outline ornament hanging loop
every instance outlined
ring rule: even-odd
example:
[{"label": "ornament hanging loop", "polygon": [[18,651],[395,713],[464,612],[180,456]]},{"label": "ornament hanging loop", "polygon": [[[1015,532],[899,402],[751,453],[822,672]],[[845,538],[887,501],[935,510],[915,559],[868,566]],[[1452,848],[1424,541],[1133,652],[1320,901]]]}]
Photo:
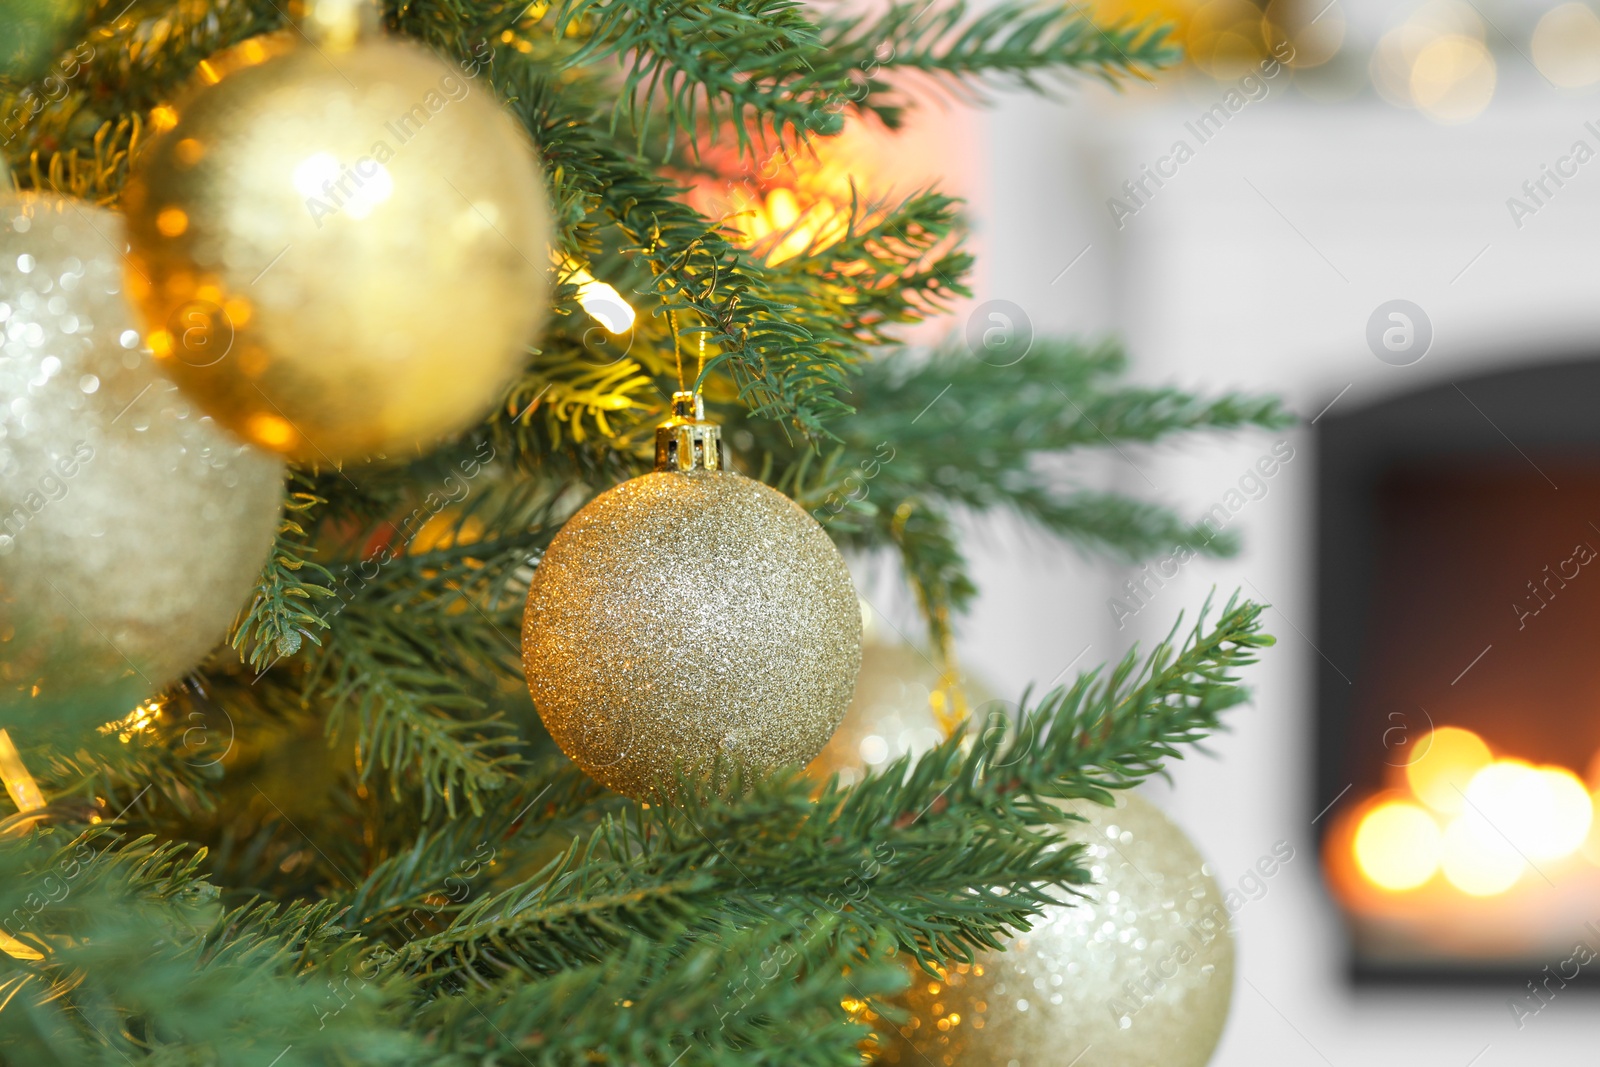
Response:
[{"label": "ornament hanging loop", "polygon": [[670,417],[656,428],[656,471],[724,470],[727,466],[725,449],[721,437],[721,426],[705,419],[703,399],[697,392],[679,390],[673,394]]},{"label": "ornament hanging loop", "polygon": [[291,5],[291,17],[297,27],[318,47],[334,50],[343,50],[353,47],[357,42],[376,36],[379,28],[379,10],[376,0],[296,0]]}]

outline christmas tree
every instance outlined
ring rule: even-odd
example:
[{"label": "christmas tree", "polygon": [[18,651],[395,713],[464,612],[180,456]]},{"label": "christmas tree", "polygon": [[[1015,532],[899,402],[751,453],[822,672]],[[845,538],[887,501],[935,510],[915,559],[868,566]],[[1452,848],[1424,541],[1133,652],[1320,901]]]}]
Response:
[{"label": "christmas tree", "polygon": [[[802,766],[701,768],[660,755],[662,787],[639,801],[608,791],[561,753],[529,697],[518,639],[533,570],[565,521],[597,493],[648,470],[674,392],[699,393],[737,469],[789,495],[847,553],[892,553],[925,619],[930,648],[947,656],[960,615],[976,595],[958,535],[961,514],[1008,511],[1077,548],[1127,560],[1237,548],[1158,503],[1061,484],[1036,461],[1062,452],[1289,421],[1274,399],[1123,384],[1124,355],[1114,343],[1043,339],[1003,371],[956,340],[930,349],[906,346],[903,333],[969,297],[961,204],[934,189],[887,201],[864,189],[830,213],[759,231],[741,217],[708,215],[688,190],[709,183],[757,200],[850,122],[891,135],[930,83],[973,99],[1000,85],[1050,91],[1081,78],[1148,78],[1180,59],[1161,25],[1096,22],[1077,8],[1005,2],[975,13],[958,0],[833,10],[771,0],[417,1],[383,6],[383,32],[423,44],[527,133],[540,164],[529,195],[549,198],[549,246],[520,253],[541,280],[512,299],[547,312],[486,417],[413,453],[373,461],[294,458],[269,559],[223,641],[172,684],[134,695],[115,711],[59,693],[73,663],[43,662],[26,633],[0,631],[6,701],[0,767],[17,809],[0,827],[0,1055],[14,1064],[850,1064],[872,1055],[870,1020],[888,1018],[915,968],[935,974],[997,947],[1091,875],[1077,821],[1053,801],[1110,801],[1203,737],[1246,695],[1235,672],[1266,644],[1256,605],[1231,601],[1158,645],[1023,702],[1014,720],[953,729],[945,743],[846,786],[805,776]],[[221,78],[221,52],[291,26],[292,13],[273,0],[97,0],[81,11],[17,9],[0,91],[0,133],[16,187],[135,216],[125,195],[194,80]],[[316,222],[364,204],[337,170],[306,199]],[[170,532],[127,523],[107,532],[133,560]],[[7,498],[0,511],[42,523],[56,505],[47,485],[40,508]],[[134,345],[162,356],[159,321]],[[318,49],[303,19],[287,47]]]}]

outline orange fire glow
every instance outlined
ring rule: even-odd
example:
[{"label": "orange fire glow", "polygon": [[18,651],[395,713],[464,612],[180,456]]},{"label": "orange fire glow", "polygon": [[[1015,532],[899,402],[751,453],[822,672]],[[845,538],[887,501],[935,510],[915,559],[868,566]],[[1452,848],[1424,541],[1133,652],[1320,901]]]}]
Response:
[{"label": "orange fire glow", "polygon": [[1419,744],[1416,758],[1405,767],[1406,778],[1413,793],[1432,810],[1447,815],[1459,813],[1464,807],[1464,791],[1476,773],[1492,762],[1492,754],[1488,746],[1472,731],[1454,727],[1443,727],[1433,731]]},{"label": "orange fire glow", "polygon": [[1471,897],[1492,897],[1508,892],[1539,864],[1567,861],[1581,856],[1600,866],[1600,850],[1592,840],[1599,800],[1571,770],[1555,766],[1537,766],[1513,757],[1497,756],[1476,733],[1456,727],[1439,727],[1421,741],[1414,760],[1404,770],[1405,788],[1369,801],[1336,847],[1346,850],[1355,871],[1366,884],[1388,894],[1408,893],[1428,887],[1449,888]]},{"label": "orange fire glow", "polygon": [[749,249],[770,266],[833,246],[849,233],[853,211],[858,229],[883,217],[875,206],[895,196],[897,187],[916,181],[914,167],[896,168],[893,157],[895,137],[859,121],[850,121],[838,137],[815,138],[806,145],[769,148],[751,160],[736,161],[731,155],[724,162],[729,169],[738,169],[742,175],[726,182],[704,177],[693,180],[689,199],[699,211],[722,221],[736,244]]}]

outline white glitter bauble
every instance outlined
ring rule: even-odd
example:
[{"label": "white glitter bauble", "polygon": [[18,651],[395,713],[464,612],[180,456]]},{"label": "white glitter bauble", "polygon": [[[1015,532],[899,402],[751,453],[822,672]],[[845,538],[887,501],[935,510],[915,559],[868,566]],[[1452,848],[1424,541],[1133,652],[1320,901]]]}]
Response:
[{"label": "white glitter bauble", "polygon": [[1049,909],[1033,929],[1013,939],[1004,953],[983,953],[974,965],[954,967],[941,982],[917,970],[905,1001],[913,1016],[890,1037],[882,1062],[921,1067],[1204,1067],[1221,1037],[1231,1000],[1234,953],[1228,911],[1205,862],[1185,836],[1160,810],[1137,794],[1125,793],[1115,809],[1080,801],[1066,806],[1089,821],[1072,827],[1072,838],[1086,842],[1095,879],[1091,900]]},{"label": "white glitter bauble", "polygon": [[75,713],[104,720],[119,716],[196,665],[223,636],[267,560],[279,519],[284,465],[225,434],[152,366],[123,294],[122,229],[119,217],[80,202],[49,197],[0,196],[0,609],[0,717]]}]

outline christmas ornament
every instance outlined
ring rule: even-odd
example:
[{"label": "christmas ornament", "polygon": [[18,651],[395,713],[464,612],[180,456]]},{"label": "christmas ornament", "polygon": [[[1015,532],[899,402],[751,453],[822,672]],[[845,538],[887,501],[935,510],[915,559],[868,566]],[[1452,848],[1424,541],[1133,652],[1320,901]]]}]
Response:
[{"label": "christmas ornament", "polygon": [[1080,801],[1065,806],[1089,820],[1074,827],[1076,839],[1086,841],[1095,881],[1091,900],[1051,907],[1030,931],[1014,937],[1004,953],[982,953],[975,964],[953,967],[941,981],[918,970],[906,998],[913,1017],[889,1035],[882,1059],[889,1064],[994,1067],[1072,1063],[1076,1067],[1204,1067],[1220,1037],[1231,999],[1234,952],[1227,909],[1204,861],[1180,830],[1146,799],[1128,792],[1119,796],[1115,809]]},{"label": "christmas ornament", "polygon": [[[868,770],[878,770],[904,755],[916,757],[938,745],[947,735],[946,726],[967,718],[980,724],[993,709],[987,690],[972,679],[936,665],[934,657],[902,642],[874,638],[868,609],[862,611],[869,618],[855,694],[843,720],[823,750],[807,768],[807,773],[820,780],[837,773],[842,785],[849,786],[862,780]],[[959,691],[961,710],[953,708],[955,689]]]},{"label": "christmas ornament", "polygon": [[879,769],[903,755],[918,755],[945,739],[932,703],[939,696],[940,674],[918,651],[906,645],[869,641],[863,646],[861,666],[853,698],[838,729],[807,769],[809,775],[821,779],[837,773],[843,786],[861,781],[868,769]]},{"label": "christmas ornament", "polygon": [[215,417],[250,441],[304,461],[331,462],[389,452],[410,453],[475,422],[494,405],[521,364],[545,305],[550,214],[533,150],[478,74],[480,62],[451,68],[417,44],[377,38],[371,4],[319,0],[297,30],[251,39],[202,64],[203,84],[157,117],[170,126],[142,155],[123,197],[133,249],[129,283],[149,326],[149,344],[175,379]]},{"label": "christmas ornament", "polygon": [[279,521],[283,465],[225,433],[159,372],[141,344],[122,292],[121,229],[117,216],[74,201],[29,196],[0,198],[0,652],[0,715],[78,713],[99,722],[115,718],[198,663],[223,636],[267,559]]},{"label": "christmas ornament", "polygon": [[719,757],[750,772],[809,760],[821,750],[846,712],[861,659],[861,619],[854,586],[841,555],[817,523],[783,494],[726,468],[718,427],[704,420],[698,396],[682,391],[673,397],[674,415],[657,430],[657,470],[604,492],[578,512],[556,536],[532,577],[523,629],[523,657],[529,686],[542,719],[563,751],[599,782],[628,795],[645,796],[677,766],[700,767]]}]

